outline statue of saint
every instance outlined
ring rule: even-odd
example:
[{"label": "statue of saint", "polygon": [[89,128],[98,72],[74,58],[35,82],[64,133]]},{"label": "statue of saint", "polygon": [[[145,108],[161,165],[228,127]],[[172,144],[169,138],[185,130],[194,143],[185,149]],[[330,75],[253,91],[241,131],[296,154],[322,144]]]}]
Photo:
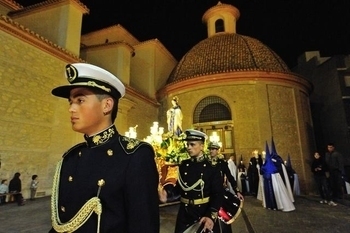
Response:
[{"label": "statue of saint", "polygon": [[178,103],[178,98],[176,95],[174,98],[173,96],[171,103],[172,103],[172,107],[167,111],[167,117],[168,131],[172,133],[174,135],[179,136],[182,132],[182,119],[183,117],[181,108],[179,104]]}]

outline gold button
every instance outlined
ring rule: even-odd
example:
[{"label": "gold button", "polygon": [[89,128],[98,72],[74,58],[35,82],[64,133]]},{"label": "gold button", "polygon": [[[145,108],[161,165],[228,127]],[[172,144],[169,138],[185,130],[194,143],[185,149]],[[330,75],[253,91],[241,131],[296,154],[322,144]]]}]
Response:
[{"label": "gold button", "polygon": [[69,182],[72,182],[73,181],[73,177],[71,176],[69,176],[68,179]]},{"label": "gold button", "polygon": [[110,148],[107,152],[108,157],[109,156],[112,156],[113,154],[113,150],[111,149]]},{"label": "gold button", "polygon": [[189,164],[186,164],[186,166],[189,166]]},{"label": "gold button", "polygon": [[187,175],[187,172],[185,172],[184,175]]},{"label": "gold button", "polygon": [[101,180],[98,180],[97,184],[100,188],[101,187],[105,185],[105,183],[104,179],[99,179]]},{"label": "gold button", "polygon": [[64,212],[65,212],[65,207],[63,206],[61,206],[61,211]]},{"label": "gold button", "polygon": [[204,167],[206,167],[206,164],[204,164]]},{"label": "gold button", "polygon": [[81,150],[78,154],[80,158],[82,154],[81,152]]}]

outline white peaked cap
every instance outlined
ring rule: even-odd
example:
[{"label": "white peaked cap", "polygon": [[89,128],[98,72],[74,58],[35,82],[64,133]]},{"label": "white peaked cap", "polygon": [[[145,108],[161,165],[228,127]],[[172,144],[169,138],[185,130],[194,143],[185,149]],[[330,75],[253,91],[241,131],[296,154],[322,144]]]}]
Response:
[{"label": "white peaked cap", "polygon": [[66,65],[65,75],[70,85],[66,85],[57,87],[52,90],[52,94],[56,96],[65,98],[69,98],[70,92],[73,88],[81,87],[85,87],[96,88],[102,90],[108,94],[118,99],[125,95],[125,87],[121,81],[114,75],[108,71],[97,66],[85,63],[74,63]]}]

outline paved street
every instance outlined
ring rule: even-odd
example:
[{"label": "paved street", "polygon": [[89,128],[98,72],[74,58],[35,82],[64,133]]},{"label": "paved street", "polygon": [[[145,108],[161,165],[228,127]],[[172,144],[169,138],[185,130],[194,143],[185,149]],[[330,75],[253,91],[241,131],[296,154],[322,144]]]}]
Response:
[{"label": "paved street", "polygon": [[[339,201],[337,207],[331,207],[325,204],[320,204],[318,198],[313,196],[299,196],[295,198],[296,211],[286,213],[279,211],[267,210],[263,208],[260,201],[250,196],[246,196],[242,213],[232,225],[233,233],[268,233],[272,232],[285,233],[295,233],[303,232],[312,233],[341,233],[350,232],[350,197],[348,196],[344,199]],[[26,205],[20,207],[13,203],[0,206],[0,233],[46,233],[50,228],[50,197],[44,197],[33,201],[26,201]],[[161,207],[161,229],[160,233],[172,233],[173,231],[178,205]]]}]

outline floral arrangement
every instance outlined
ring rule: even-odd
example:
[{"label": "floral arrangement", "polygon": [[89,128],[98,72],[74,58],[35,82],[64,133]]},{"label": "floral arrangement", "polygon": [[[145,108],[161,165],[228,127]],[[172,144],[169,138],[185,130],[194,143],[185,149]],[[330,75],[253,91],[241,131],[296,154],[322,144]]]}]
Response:
[{"label": "floral arrangement", "polygon": [[166,163],[173,164],[180,164],[182,160],[189,158],[185,142],[183,141],[184,135],[185,134],[182,134],[178,137],[175,136],[171,134],[165,134],[164,133],[162,142],[157,146],[158,145],[153,145],[154,148],[158,159],[163,159]]}]

